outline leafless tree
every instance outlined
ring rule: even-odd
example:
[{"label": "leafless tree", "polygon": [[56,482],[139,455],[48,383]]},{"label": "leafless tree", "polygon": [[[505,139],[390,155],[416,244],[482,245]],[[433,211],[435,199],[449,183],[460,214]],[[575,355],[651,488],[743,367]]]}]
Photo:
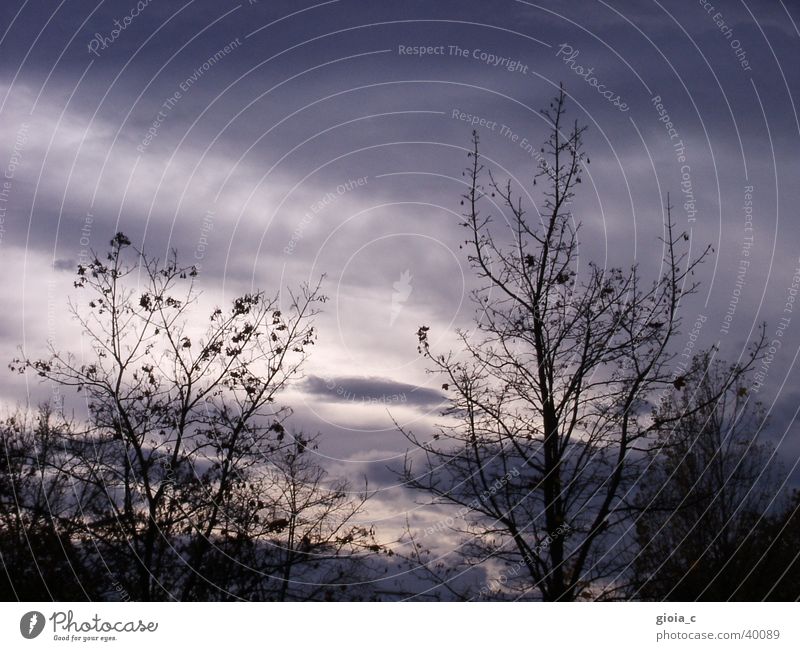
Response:
[{"label": "leafless tree", "polygon": [[[371,494],[365,484],[362,491],[354,491],[347,480],[331,478],[316,458],[318,438],[296,433],[289,444],[278,449],[259,470],[251,474],[247,489],[239,492],[223,526],[223,535],[217,538],[214,559],[207,568],[205,579],[216,576],[235,584],[237,595],[247,595],[250,599],[284,601],[350,600],[368,598],[370,577],[374,576],[373,560],[387,550],[377,542],[373,526],[362,524],[359,519]],[[201,591],[194,598],[205,598],[205,593]]]},{"label": "leafless tree", "polygon": [[79,548],[79,540],[84,531],[81,523],[83,506],[103,500],[103,495],[93,486],[72,483],[68,472],[70,455],[63,445],[71,424],[59,418],[45,404],[34,416],[22,410],[0,422],[0,561],[4,569],[0,579],[0,600],[76,600],[100,598],[95,563],[84,563],[85,555]]},{"label": "leafless tree", "polygon": [[636,571],[631,598],[691,601],[699,599],[719,601],[734,599],[761,600],[770,586],[755,586],[753,579],[768,568],[759,566],[770,548],[763,534],[771,511],[784,502],[776,475],[772,448],[765,440],[766,417],[764,408],[748,391],[747,377],[740,377],[730,384],[731,370],[709,353],[696,358],[682,390],[673,389],[671,397],[660,404],[653,415],[658,428],[649,452],[648,470],[641,479],[635,499],[637,507],[636,529],[639,548],[633,565]]},{"label": "leafless tree", "polygon": [[[468,190],[463,196],[467,254],[481,286],[472,294],[478,313],[474,332],[458,331],[461,350],[444,354],[431,350],[428,325],[418,329],[419,349],[452,397],[447,419],[432,438],[406,432],[413,445],[403,473],[409,485],[464,512],[463,525],[454,527],[464,538],[458,552],[467,563],[485,563],[490,574],[503,572],[481,596],[572,600],[612,593],[615,586],[605,584],[621,566],[620,533],[629,517],[622,498],[637,474],[636,445],[652,431],[648,406],[658,401],[665,390],[682,382],[675,372],[674,340],[681,326],[679,302],[698,288],[691,275],[711,249],[691,259],[680,248],[689,235],[676,231],[667,205],[662,269],[651,283],[644,280],[639,269],[603,268],[591,263],[578,273],[578,227],[569,209],[588,160],[582,148],[583,127],[565,117],[565,94],[562,88],[543,115],[551,131],[542,149],[535,181],[543,190],[538,216],[530,217],[508,183],[500,183],[484,168],[475,132],[467,170]],[[482,208],[491,201],[510,226],[502,231],[497,219]],[[737,375],[752,361],[752,356],[730,374]]]},{"label": "leafless tree", "polygon": [[[67,432],[69,458],[49,470],[102,495],[103,499],[81,504],[80,533],[97,548],[112,573],[111,582],[120,583],[132,598],[144,600],[171,598],[248,598],[234,592],[244,586],[238,575],[217,575],[219,583],[212,581],[211,558],[233,538],[247,539],[251,545],[266,544],[267,532],[285,541],[282,549],[289,555],[280,566],[286,586],[299,557],[325,544],[333,555],[357,539],[345,529],[363,504],[364,496],[353,498],[342,485],[323,491],[323,472],[302,454],[306,439],[287,437],[284,424],[291,411],[277,403],[278,394],[299,371],[316,336],[313,319],[323,298],[318,287],[303,287],[298,294],[270,297],[259,291],[235,298],[229,308],[215,308],[204,320],[197,316],[199,296],[194,283],[197,272],[193,267],[180,267],[174,252],[163,263],[136,250],[122,233],[115,235],[108,256],[79,267],[75,287],[89,295],[83,303],[71,303],[72,315],[80,322],[91,359],[52,349],[47,359],[20,358],[11,365],[21,372],[28,371],[87,396],[88,425]],[[277,524],[278,512],[289,514],[287,530]]]}]

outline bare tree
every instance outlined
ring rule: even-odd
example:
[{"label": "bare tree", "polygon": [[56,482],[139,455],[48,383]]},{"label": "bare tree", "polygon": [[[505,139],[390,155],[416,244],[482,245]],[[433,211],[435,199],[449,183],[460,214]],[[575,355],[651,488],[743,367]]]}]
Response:
[{"label": "bare tree", "polygon": [[730,369],[719,360],[713,361],[710,353],[696,358],[682,390],[676,390],[655,410],[654,417],[658,430],[650,450],[649,466],[639,485],[636,497],[638,512],[636,527],[639,549],[634,562],[635,574],[631,596],[635,598],[690,601],[701,599],[719,601],[734,599],[761,600],[771,586],[755,585],[753,579],[768,569],[763,561],[770,545],[762,532],[768,525],[770,507],[783,502],[772,459],[773,449],[765,440],[766,410],[749,394],[746,376],[730,383]]},{"label": "bare tree", "polygon": [[[430,350],[428,326],[419,328],[419,349],[452,397],[447,419],[432,438],[405,432],[414,446],[403,473],[408,484],[464,512],[463,525],[455,527],[465,540],[458,552],[468,563],[486,563],[490,573],[503,571],[501,582],[481,594],[564,600],[599,597],[615,590],[607,582],[622,565],[619,532],[629,516],[622,498],[638,472],[634,448],[652,430],[647,407],[677,381],[671,344],[680,328],[679,302],[698,288],[690,277],[711,248],[691,260],[679,247],[689,236],[676,230],[667,205],[662,270],[652,282],[643,281],[639,269],[603,268],[591,263],[578,274],[578,229],[569,208],[588,160],[582,148],[583,127],[566,121],[563,88],[543,115],[550,128],[535,179],[545,181],[538,217],[530,218],[508,182],[500,183],[489,173],[488,189],[483,188],[484,168],[475,131],[466,174],[469,188],[463,197],[467,255],[481,285],[472,295],[479,312],[474,333],[459,330],[461,351],[441,354]],[[510,228],[502,232],[491,215],[481,209],[489,200],[502,212]]]},{"label": "bare tree", "polygon": [[[370,496],[366,479],[362,492],[354,492],[347,480],[329,480],[325,471],[313,457],[318,441],[298,435],[294,437],[294,445],[276,459],[269,478],[273,486],[270,492],[277,496],[273,501],[277,523],[284,535],[273,542],[281,566],[279,600],[296,599],[333,599],[337,589],[341,593],[349,589],[348,583],[369,574],[365,565],[368,558],[384,550],[376,541],[374,528],[361,523],[357,520]],[[276,529],[276,520],[273,520],[268,529]]]},{"label": "bare tree", "polygon": [[[292,601],[340,600],[363,599],[371,592],[366,585],[374,574],[373,560],[386,549],[376,541],[374,528],[358,521],[371,494],[365,482],[363,491],[353,491],[348,480],[331,478],[314,456],[318,446],[317,437],[293,434],[291,442],[274,453],[258,471],[251,474],[247,489],[239,492],[223,524],[223,535],[217,538],[213,557],[206,568],[205,579],[213,581],[217,576],[219,582],[226,580],[236,586],[236,594],[257,600]],[[207,598],[206,592],[200,591],[192,598]]]},{"label": "bare tree", "polygon": [[81,524],[82,506],[103,500],[103,495],[94,486],[73,484],[68,473],[69,453],[63,446],[72,424],[57,418],[45,404],[33,416],[22,410],[6,418],[0,425],[0,561],[4,569],[0,577],[0,600],[77,600],[101,598],[96,563],[85,563],[87,550],[81,550],[78,542],[83,531]]},{"label": "bare tree", "polygon": [[247,513],[234,507],[257,469],[291,441],[285,441],[283,423],[290,411],[276,403],[277,395],[292,377],[296,376],[316,335],[312,320],[323,298],[316,287],[307,287],[283,300],[258,292],[241,295],[227,309],[215,308],[204,321],[195,315],[199,295],[194,286],[195,268],[179,266],[174,251],[164,263],[132,248],[124,234],[115,235],[108,256],[79,267],[75,287],[89,294],[84,307],[71,303],[72,314],[79,322],[93,357],[88,361],[53,349],[44,360],[18,359],[11,365],[85,394],[89,412],[89,425],[73,435],[71,464],[56,469],[78,482],[103,492],[104,500],[85,505],[81,521],[86,535],[100,549],[118,581],[133,598],[148,600],[191,595],[198,581],[203,581],[203,566],[215,536],[220,535],[232,513],[246,519],[260,510],[256,502]]}]

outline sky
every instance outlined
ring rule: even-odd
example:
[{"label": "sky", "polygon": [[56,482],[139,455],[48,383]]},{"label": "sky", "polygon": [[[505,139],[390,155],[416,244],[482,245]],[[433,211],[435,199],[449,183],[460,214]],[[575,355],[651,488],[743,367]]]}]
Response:
[{"label": "sky", "polygon": [[[255,287],[273,294],[321,277],[328,302],[318,319],[319,342],[301,377],[283,396],[295,411],[294,428],[321,433],[320,458],[334,474],[367,478],[378,493],[365,517],[392,531],[410,518],[420,527],[442,516],[419,505],[393,475],[409,445],[397,425],[426,435],[439,423],[444,395],[417,352],[416,329],[427,324],[432,347],[445,352],[455,346],[455,329],[472,327],[474,311],[468,293],[476,285],[464,252],[460,202],[472,130],[477,130],[485,160],[499,179],[509,179],[531,213],[542,203],[541,188],[531,184],[546,127],[540,114],[563,83],[570,117],[587,126],[584,145],[590,160],[571,210],[581,225],[580,262],[624,268],[637,263],[646,277],[658,272],[668,193],[677,227],[687,232],[694,254],[711,244],[715,251],[697,273],[701,290],[680,306],[688,330],[698,322],[697,349],[719,344],[721,358],[739,360],[763,323],[774,352],[756,392],[771,414],[765,434],[775,443],[787,485],[799,484],[800,306],[799,167],[800,7],[794,0],[657,2],[385,1],[270,2],[134,0],[38,2],[11,0],[0,5],[0,252],[6,279],[0,286],[0,353],[9,361],[20,349],[33,356],[50,341],[60,349],[82,351],[80,332],[65,314],[75,265],[90,250],[102,251],[117,230],[154,256],[176,248],[182,261],[198,265],[204,300],[221,303]],[[0,399],[7,409],[47,399],[53,390],[28,378],[0,373]]]}]

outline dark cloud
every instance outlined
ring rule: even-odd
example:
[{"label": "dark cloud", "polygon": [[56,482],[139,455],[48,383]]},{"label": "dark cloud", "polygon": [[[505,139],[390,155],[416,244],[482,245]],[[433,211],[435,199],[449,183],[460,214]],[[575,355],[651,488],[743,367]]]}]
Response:
[{"label": "dark cloud", "polygon": [[323,400],[358,405],[384,406],[388,407],[407,406],[426,408],[434,407],[443,403],[446,398],[442,393],[428,388],[397,382],[387,378],[375,377],[332,377],[324,378],[312,375],[306,378],[302,386],[304,391]]},{"label": "dark cloud", "polygon": [[74,272],[77,266],[77,261],[69,259],[60,258],[53,261],[53,268],[58,271],[70,271]]}]

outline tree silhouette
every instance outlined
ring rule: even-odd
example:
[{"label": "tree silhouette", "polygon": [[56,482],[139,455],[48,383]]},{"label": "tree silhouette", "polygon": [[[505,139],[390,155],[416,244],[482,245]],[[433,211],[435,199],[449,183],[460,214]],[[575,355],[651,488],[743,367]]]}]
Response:
[{"label": "tree silhouette", "polygon": [[[448,420],[431,439],[406,431],[413,446],[404,471],[406,483],[443,503],[467,510],[463,526],[454,527],[464,541],[457,551],[468,564],[485,563],[490,574],[501,572],[504,580],[479,594],[489,598],[511,596],[559,601],[605,596],[616,587],[607,583],[624,565],[620,534],[629,516],[622,498],[639,473],[635,446],[652,431],[646,406],[681,379],[674,374],[672,344],[681,326],[679,302],[698,288],[690,277],[711,248],[692,260],[679,249],[688,236],[676,231],[667,206],[661,275],[646,283],[638,269],[604,268],[591,263],[578,273],[578,229],[569,208],[587,162],[582,146],[583,128],[565,118],[565,94],[562,88],[543,115],[550,128],[535,179],[545,181],[538,217],[530,218],[509,183],[499,183],[489,171],[488,189],[483,186],[484,170],[476,131],[466,173],[468,189],[463,196],[467,256],[481,284],[472,296],[478,312],[474,332],[458,331],[461,351],[441,354],[430,349],[428,326],[418,329],[419,349],[451,397]],[[482,207],[490,202],[510,226],[503,231]],[[730,372],[735,378],[751,363],[760,348],[757,344],[748,361]]]},{"label": "tree silhouette", "polygon": [[[96,574],[110,573],[110,581],[133,599],[284,598],[299,555],[340,555],[360,544],[371,545],[372,531],[351,526],[367,495],[351,495],[346,484],[324,489],[325,473],[305,451],[310,442],[303,435],[289,436],[284,428],[290,409],[277,403],[279,393],[298,373],[317,335],[312,321],[324,299],[317,284],[280,298],[255,291],[235,298],[227,308],[215,308],[204,318],[198,316],[200,295],[195,286],[196,268],[179,266],[174,250],[163,263],[135,249],[121,232],[112,239],[109,255],[79,266],[74,286],[86,295],[83,302],[69,304],[73,316],[80,322],[91,359],[51,349],[48,359],[16,359],[11,367],[74,389],[87,399],[88,423],[61,431],[62,452],[44,458],[46,482],[67,481],[82,488],[69,508],[77,511],[68,517],[72,542]],[[272,553],[269,548],[291,550],[288,556]]]},{"label": "tree silhouette", "polygon": [[729,367],[707,354],[696,358],[681,391],[676,390],[655,410],[654,418],[659,430],[650,451],[650,466],[642,478],[636,499],[639,512],[635,525],[640,549],[636,556],[632,595],[637,598],[694,601],[758,600],[798,595],[797,584],[781,576],[787,561],[771,552],[773,537],[767,535],[781,518],[791,521],[792,517],[777,515],[772,502],[780,503],[781,492],[771,461],[773,450],[764,440],[765,410],[749,393],[745,376],[732,381]]},{"label": "tree silhouette", "polygon": [[93,485],[76,485],[71,481],[69,455],[63,448],[64,436],[71,424],[56,419],[49,407],[43,405],[33,419],[22,411],[0,422],[0,449],[3,455],[0,476],[0,558],[5,570],[0,576],[0,601],[20,600],[31,601],[96,599],[101,596],[96,589],[99,584],[95,563],[85,563],[78,547],[83,531],[81,524],[81,506],[96,503],[104,497]]},{"label": "tree silhouette", "polygon": [[252,473],[247,489],[240,491],[224,525],[224,535],[217,538],[203,576],[205,584],[195,581],[186,598],[208,599],[208,584],[226,582],[237,586],[236,595],[246,594],[253,600],[306,601],[345,599],[364,599],[369,591],[358,586],[373,577],[372,558],[387,550],[376,541],[373,527],[361,524],[358,519],[371,495],[365,483],[363,491],[354,491],[347,480],[331,480],[314,457],[318,438],[295,433],[290,444],[278,449],[257,472]]}]

